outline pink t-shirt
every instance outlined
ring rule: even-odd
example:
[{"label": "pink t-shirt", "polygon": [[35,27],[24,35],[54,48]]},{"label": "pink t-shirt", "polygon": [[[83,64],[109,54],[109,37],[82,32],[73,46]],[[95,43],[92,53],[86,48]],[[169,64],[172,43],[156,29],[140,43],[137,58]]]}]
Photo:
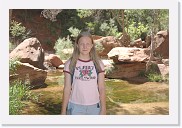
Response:
[{"label": "pink t-shirt", "polygon": [[[97,103],[100,101],[99,96],[98,87],[97,78],[97,74],[96,69],[92,60],[84,61],[79,59],[77,61],[75,69],[73,78],[72,89],[70,99],[69,101],[76,104],[87,105],[92,105]],[[69,68],[70,61],[68,60],[65,64],[64,68],[64,72],[70,73]],[[104,65],[101,61],[100,64],[100,65],[103,71],[101,72],[104,72]]]}]

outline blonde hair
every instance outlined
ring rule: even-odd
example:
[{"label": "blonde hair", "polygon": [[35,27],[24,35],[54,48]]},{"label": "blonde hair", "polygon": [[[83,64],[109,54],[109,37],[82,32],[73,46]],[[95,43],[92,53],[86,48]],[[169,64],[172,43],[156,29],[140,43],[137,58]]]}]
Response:
[{"label": "blonde hair", "polygon": [[101,61],[96,52],[95,45],[91,34],[87,31],[84,31],[82,32],[78,35],[74,44],[74,50],[72,55],[70,59],[70,63],[69,68],[70,72],[73,74],[74,69],[76,65],[77,60],[79,59],[79,55],[80,53],[79,49],[77,45],[80,38],[83,37],[89,37],[91,39],[93,46],[91,49],[90,54],[89,52],[90,57],[93,62],[95,66],[97,71],[100,72],[102,71],[100,64],[100,60]]}]

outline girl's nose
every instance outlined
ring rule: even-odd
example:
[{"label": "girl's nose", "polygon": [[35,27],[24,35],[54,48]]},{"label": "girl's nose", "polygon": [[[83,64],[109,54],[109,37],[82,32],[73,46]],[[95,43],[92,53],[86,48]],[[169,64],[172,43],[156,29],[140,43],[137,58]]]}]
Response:
[{"label": "girl's nose", "polygon": [[83,48],[87,48],[87,44],[83,44]]}]

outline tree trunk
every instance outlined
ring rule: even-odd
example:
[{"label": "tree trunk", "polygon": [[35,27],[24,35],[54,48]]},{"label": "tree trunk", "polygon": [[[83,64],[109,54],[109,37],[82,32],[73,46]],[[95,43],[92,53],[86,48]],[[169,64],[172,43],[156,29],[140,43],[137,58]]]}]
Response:
[{"label": "tree trunk", "polygon": [[9,26],[11,22],[13,9],[9,9]]},{"label": "tree trunk", "polygon": [[124,16],[124,8],[122,11],[122,26],[123,34],[126,34],[125,29]]}]

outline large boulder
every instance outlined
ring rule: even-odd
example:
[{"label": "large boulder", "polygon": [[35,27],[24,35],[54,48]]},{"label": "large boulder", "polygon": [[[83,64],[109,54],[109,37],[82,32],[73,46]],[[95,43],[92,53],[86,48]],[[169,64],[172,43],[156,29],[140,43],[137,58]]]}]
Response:
[{"label": "large boulder", "polygon": [[149,50],[140,48],[124,47],[115,47],[117,48],[113,48],[108,54],[108,57],[112,59],[114,59],[112,60],[116,63],[126,62],[124,63],[128,62],[126,63],[131,62],[129,63],[138,62],[144,62],[148,61],[149,57]]},{"label": "large boulder", "polygon": [[168,59],[169,57],[169,32],[167,31],[159,31],[156,35],[154,39],[155,41],[154,40],[155,44],[155,50],[154,51],[157,56],[160,56],[164,59]]},{"label": "large boulder", "polygon": [[44,59],[44,51],[41,45],[41,44],[37,38],[29,38],[27,39],[26,39],[15,48],[10,54],[10,59],[19,58],[19,61],[23,63],[28,63],[34,66],[35,67],[42,69],[45,69],[43,65]]},{"label": "large boulder", "polygon": [[52,54],[47,55],[49,56],[45,56],[45,62],[50,62],[51,63],[53,67],[58,67],[63,64],[62,60],[60,59],[58,55]]},{"label": "large boulder", "polygon": [[114,68],[112,68],[112,73],[106,75],[106,77],[111,78],[129,78],[138,76],[142,71],[145,71],[146,67],[146,63],[148,60],[150,55],[146,54],[150,52],[146,49],[139,48],[123,47],[115,47],[117,48],[113,48],[108,54],[109,58],[113,59],[114,63]]},{"label": "large boulder", "polygon": [[119,79],[126,78],[130,78],[138,76],[142,71],[145,71],[146,67],[146,63],[136,62],[132,63],[128,63],[114,64],[114,67],[112,71],[110,72],[112,73],[106,74],[107,79],[108,78],[114,78]]},{"label": "large boulder", "polygon": [[37,38],[30,38],[25,40],[16,47],[10,54],[10,59],[13,59],[18,58],[18,61],[17,61],[19,64],[18,68],[17,68],[15,73],[11,74],[10,75],[10,81],[15,79],[19,79],[24,80],[28,78],[26,78],[28,75],[29,83],[33,88],[35,88],[45,86],[46,84],[44,83],[47,76],[47,71],[45,71],[45,68],[43,64],[44,60],[44,51],[42,48],[40,43]]},{"label": "large boulder", "polygon": [[112,49],[116,47],[120,46],[120,45],[117,41],[113,36],[109,36],[105,37],[99,38],[96,40],[94,40],[95,43],[102,46],[103,48],[104,49],[98,52],[99,56],[103,57],[107,57],[107,55],[110,51]]},{"label": "large boulder", "polygon": [[47,85],[46,86],[45,81],[47,77],[47,71],[44,70],[33,66],[28,63],[22,63],[18,61],[17,60],[18,65],[17,70],[11,75],[10,76],[10,81],[12,81],[16,79],[19,79],[23,81],[28,84],[31,84],[29,85],[33,88],[46,87]]}]

